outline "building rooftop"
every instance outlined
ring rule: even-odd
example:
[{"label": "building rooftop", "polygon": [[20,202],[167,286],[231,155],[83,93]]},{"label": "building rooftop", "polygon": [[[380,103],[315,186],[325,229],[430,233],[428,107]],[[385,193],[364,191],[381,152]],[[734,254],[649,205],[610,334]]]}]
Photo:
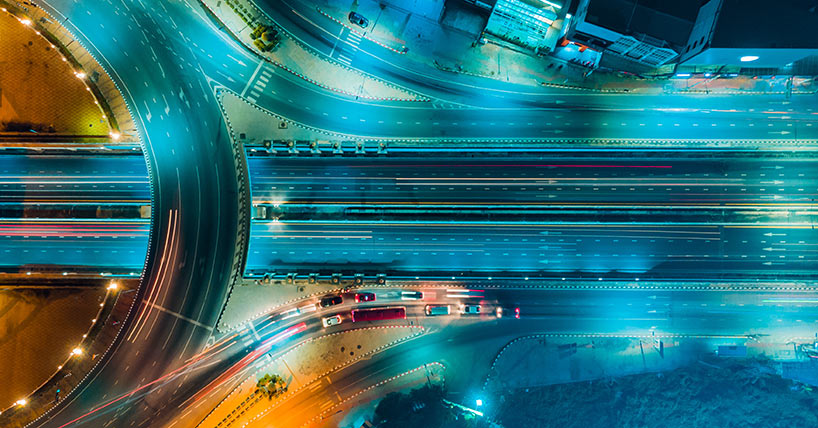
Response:
[{"label": "building rooftop", "polygon": [[818,48],[818,36],[815,31],[818,26],[818,3],[814,0],[778,0],[774,2],[758,0],[724,0],[711,42],[711,47],[732,48]]},{"label": "building rooftop", "polygon": [[681,0],[677,1],[657,0],[590,0],[585,21],[624,34],[644,34],[657,39],[665,41],[678,47],[685,45],[697,15],[700,4],[700,0]]}]

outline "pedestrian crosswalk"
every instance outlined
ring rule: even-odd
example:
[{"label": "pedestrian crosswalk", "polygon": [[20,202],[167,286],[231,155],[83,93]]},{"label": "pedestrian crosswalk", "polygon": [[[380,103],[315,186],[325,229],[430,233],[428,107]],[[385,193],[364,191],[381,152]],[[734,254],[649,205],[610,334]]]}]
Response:
[{"label": "pedestrian crosswalk", "polygon": [[361,35],[355,32],[348,31],[346,40],[351,47],[351,51],[350,49],[349,52],[343,50],[339,50],[336,55],[335,59],[344,65],[351,66],[352,58],[359,48],[360,43],[362,39]]},{"label": "pedestrian crosswalk", "polygon": [[433,109],[468,109],[473,107],[464,104],[449,102],[438,101],[431,104]]},{"label": "pedestrian crosswalk", "polygon": [[248,85],[249,91],[246,96],[247,99],[252,102],[256,102],[263,92],[269,82],[269,80],[272,75],[272,71],[265,67],[260,70],[254,83],[253,81],[249,82],[253,85]]}]

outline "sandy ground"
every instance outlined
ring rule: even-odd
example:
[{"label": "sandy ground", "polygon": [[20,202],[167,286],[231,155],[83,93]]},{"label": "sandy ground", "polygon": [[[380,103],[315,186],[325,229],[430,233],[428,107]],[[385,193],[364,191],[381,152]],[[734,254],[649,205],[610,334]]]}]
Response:
[{"label": "sandy ground", "polygon": [[37,291],[32,290],[0,291],[0,375],[4,385],[0,389],[0,407],[5,407],[20,398],[26,396],[51,376],[66,359],[91,326],[91,320],[96,316],[105,293],[104,289],[68,289]]},{"label": "sandy ground", "polygon": [[29,30],[8,13],[0,13],[0,66],[0,122],[16,121],[29,122],[40,125],[45,129],[53,128],[53,132],[77,135],[107,135],[109,131],[108,124],[91,93],[80,79],[76,77],[69,64],[63,60],[59,52],[51,47],[50,43],[30,29]]}]

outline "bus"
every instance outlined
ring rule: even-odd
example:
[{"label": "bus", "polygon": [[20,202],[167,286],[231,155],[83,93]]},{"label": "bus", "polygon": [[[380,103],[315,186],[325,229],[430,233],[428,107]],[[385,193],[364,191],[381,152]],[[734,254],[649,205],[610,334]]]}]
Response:
[{"label": "bus", "polygon": [[352,322],[365,321],[394,320],[392,319],[405,319],[406,317],[405,307],[388,307],[384,308],[358,309],[351,311]]}]

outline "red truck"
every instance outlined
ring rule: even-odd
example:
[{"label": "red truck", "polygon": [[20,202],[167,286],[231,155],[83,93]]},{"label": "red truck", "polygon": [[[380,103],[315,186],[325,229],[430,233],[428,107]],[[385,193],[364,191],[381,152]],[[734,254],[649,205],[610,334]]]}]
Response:
[{"label": "red truck", "polygon": [[351,311],[351,317],[353,322],[364,321],[377,321],[382,320],[405,319],[406,317],[405,307],[387,307],[385,308],[357,309]]}]

